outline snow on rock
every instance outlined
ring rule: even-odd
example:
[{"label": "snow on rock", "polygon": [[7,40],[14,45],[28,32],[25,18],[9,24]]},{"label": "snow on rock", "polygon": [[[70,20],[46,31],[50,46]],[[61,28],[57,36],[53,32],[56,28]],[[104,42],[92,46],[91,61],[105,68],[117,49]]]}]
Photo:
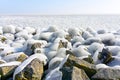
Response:
[{"label": "snow on rock", "polygon": [[24,27],[24,30],[28,31],[29,34],[33,34],[37,32],[36,31],[35,28],[31,27]]},{"label": "snow on rock", "polygon": [[60,57],[64,58],[66,55],[66,48],[60,48],[57,52],[56,57]]},{"label": "snow on rock", "polygon": [[87,56],[92,55],[85,49],[88,49],[84,46],[79,46],[79,47],[72,49],[72,53],[73,52],[75,56],[79,57],[83,56]]},{"label": "snow on rock", "polygon": [[88,48],[89,51],[93,56],[94,54],[97,50],[100,52],[102,52],[103,47],[104,49],[104,44],[102,44],[94,42],[94,43],[91,44]]},{"label": "snow on rock", "polygon": [[115,36],[111,33],[107,33],[105,34],[101,34],[97,35],[98,39],[99,37],[105,45],[114,45],[115,44],[114,40],[115,42]]},{"label": "snow on rock", "polygon": [[46,57],[47,55],[48,60],[50,60],[56,56],[57,52],[56,51],[52,51],[49,50],[45,51],[45,53]]},{"label": "snow on rock", "polygon": [[97,69],[104,68],[111,68],[105,64],[97,64],[96,67]]},{"label": "snow on rock", "polygon": [[13,34],[17,32],[15,30],[16,26],[11,25],[7,25],[3,27],[3,33],[13,33]]},{"label": "snow on rock", "polygon": [[19,65],[22,63],[18,61],[13,61],[11,62],[0,64],[0,67],[6,66]]},{"label": "snow on rock", "polygon": [[48,41],[50,41],[50,40],[52,36],[53,32],[42,32],[44,33],[40,33],[40,39]]},{"label": "snow on rock", "polygon": [[15,38],[13,34],[9,33],[5,33],[4,35],[7,39],[12,40],[16,39]]},{"label": "snow on rock", "polygon": [[58,67],[50,71],[46,76],[45,80],[58,80],[56,79],[61,80],[62,80],[62,72],[58,69],[62,68],[62,67],[67,60],[69,56],[69,53],[61,62]]},{"label": "snow on rock", "polygon": [[16,27],[15,29],[16,33],[17,33],[23,30],[23,28],[21,27]]},{"label": "snow on rock", "polygon": [[59,57],[55,57],[51,59],[49,63],[49,69],[52,69],[50,70],[54,69],[59,66],[59,65],[64,58]]},{"label": "snow on rock", "polygon": [[27,41],[22,37],[17,37],[14,41],[14,42],[23,44]]},{"label": "snow on rock", "polygon": [[106,46],[106,47],[112,54],[114,56],[118,55],[120,51],[120,46]]},{"label": "snow on rock", "polygon": [[74,27],[75,28],[69,28],[68,31],[69,35],[72,37],[81,35],[79,31],[79,29]]},{"label": "snow on rock", "polygon": [[16,61],[16,60],[20,55],[25,54],[23,52],[19,52],[17,53],[11,54],[4,57],[2,59],[6,61],[7,62]]},{"label": "snow on rock", "polygon": [[45,31],[50,32],[54,32],[58,30],[56,26],[51,26]]},{"label": "snow on rock", "polygon": [[98,35],[97,34],[97,33],[93,28],[89,27],[85,30],[87,31],[94,36]]},{"label": "snow on rock", "polygon": [[113,61],[111,61],[110,63],[106,64],[111,67],[118,66],[120,66],[120,57],[116,56],[111,56],[114,58]]},{"label": "snow on rock", "polygon": [[73,44],[77,42],[81,42],[81,44],[84,40],[85,39],[81,36],[74,36],[71,41],[72,45]]},{"label": "snow on rock", "polygon": [[94,36],[87,31],[83,31],[82,36],[85,40],[91,37],[92,37]]}]

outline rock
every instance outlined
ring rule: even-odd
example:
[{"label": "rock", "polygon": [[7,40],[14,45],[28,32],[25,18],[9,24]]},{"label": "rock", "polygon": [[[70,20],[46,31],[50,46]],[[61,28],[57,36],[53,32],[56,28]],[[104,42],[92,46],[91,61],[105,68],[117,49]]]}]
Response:
[{"label": "rock", "polygon": [[31,47],[32,51],[33,51],[37,48],[41,48],[41,45],[43,44],[39,43],[34,43]]},{"label": "rock", "polygon": [[67,46],[68,42],[64,42],[61,40],[60,40],[58,48],[59,49],[65,47],[63,48],[67,48]]},{"label": "rock", "polygon": [[92,56],[89,55],[89,56],[82,59],[88,62],[93,64],[94,62],[92,58]]},{"label": "rock", "polygon": [[63,65],[66,66],[70,67],[74,66],[84,70],[89,77],[93,76],[96,72],[96,68],[95,65],[89,63],[85,61],[74,56],[70,55],[67,60],[65,64]]},{"label": "rock", "polygon": [[4,41],[8,39],[4,36],[0,35],[0,41],[3,42],[1,43],[6,42]]},{"label": "rock", "polygon": [[66,35],[65,38],[66,40],[71,41],[71,36],[70,35]]},{"label": "rock", "polygon": [[43,64],[40,60],[36,59],[35,59],[30,63],[19,73],[15,75],[15,80],[41,80],[43,73]]},{"label": "rock", "polygon": [[120,78],[120,69],[116,69],[106,68],[101,68],[103,69],[99,69],[97,73],[93,76],[92,77],[93,80],[119,80]]},{"label": "rock", "polygon": [[108,50],[103,48],[102,52],[98,55],[100,61],[101,59],[102,63],[106,64],[112,61],[113,60],[112,55],[112,53],[108,51]]},{"label": "rock", "polygon": [[[36,40],[30,39],[29,41],[28,39],[26,46],[27,44],[27,48],[26,51],[27,55],[30,55],[34,53],[35,49],[40,48],[38,49],[45,47],[45,45],[48,43],[44,40]],[[37,51],[40,52],[40,50]]]},{"label": "rock", "polygon": [[9,62],[11,63],[6,63],[0,64],[0,72],[1,80],[5,80],[9,77],[11,77],[15,69],[20,63],[21,62]]},{"label": "rock", "polygon": [[73,66],[74,67],[63,67],[61,70],[63,74],[62,79],[63,80],[90,80],[84,71],[84,70],[78,68]]}]

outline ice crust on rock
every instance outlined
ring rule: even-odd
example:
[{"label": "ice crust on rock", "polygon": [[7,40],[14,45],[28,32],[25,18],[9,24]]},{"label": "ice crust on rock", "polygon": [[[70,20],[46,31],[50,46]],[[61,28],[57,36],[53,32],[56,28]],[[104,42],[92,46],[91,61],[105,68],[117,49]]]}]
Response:
[{"label": "ice crust on rock", "polygon": [[40,61],[44,63],[45,66],[47,62],[47,57],[43,54],[35,54],[33,55],[32,55],[27,59],[24,61],[22,62],[24,63],[22,63],[16,68],[14,73],[13,76],[13,80],[15,80],[15,75],[17,74],[25,68],[32,60],[36,58],[40,60]]}]

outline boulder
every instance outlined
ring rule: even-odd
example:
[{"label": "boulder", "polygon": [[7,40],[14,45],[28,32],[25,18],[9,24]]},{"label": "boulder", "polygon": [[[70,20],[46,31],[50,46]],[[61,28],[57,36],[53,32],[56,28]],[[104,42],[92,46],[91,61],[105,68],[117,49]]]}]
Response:
[{"label": "boulder", "polygon": [[85,70],[80,69],[76,67],[63,67],[61,70],[63,74],[62,79],[63,80],[90,80],[84,71]]},{"label": "boulder", "polygon": [[0,64],[0,77],[1,79],[0,80],[5,80],[10,77],[11,77],[15,69],[20,63],[20,62],[19,62],[16,61],[12,62]]},{"label": "boulder", "polygon": [[120,80],[120,69],[116,69],[108,68],[101,68],[103,69],[99,69],[97,73],[93,76],[92,77],[93,80]]},{"label": "boulder", "polygon": [[112,53],[107,50],[109,49],[104,49],[104,47],[101,53],[100,53],[98,57],[99,57],[99,58],[102,62],[102,63],[106,64],[112,61],[114,58],[112,58]]},{"label": "boulder", "polygon": [[41,80],[43,73],[43,63],[39,60],[37,59],[32,60],[34,61],[30,61],[32,62],[28,64],[22,71],[15,75],[15,80]]},{"label": "boulder", "polygon": [[93,76],[96,72],[96,69],[95,65],[89,63],[85,61],[74,56],[70,55],[67,60],[65,64],[63,65],[69,67],[70,67],[74,66],[84,70],[88,76],[89,77]]}]

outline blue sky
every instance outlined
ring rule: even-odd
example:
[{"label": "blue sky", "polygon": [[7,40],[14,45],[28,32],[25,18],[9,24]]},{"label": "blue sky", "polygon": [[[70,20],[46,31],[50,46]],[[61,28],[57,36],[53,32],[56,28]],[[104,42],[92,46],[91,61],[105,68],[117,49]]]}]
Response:
[{"label": "blue sky", "polygon": [[120,14],[120,0],[0,0],[0,14],[5,15],[22,15],[26,14],[43,15],[65,15],[69,14],[67,15],[74,14]]}]

